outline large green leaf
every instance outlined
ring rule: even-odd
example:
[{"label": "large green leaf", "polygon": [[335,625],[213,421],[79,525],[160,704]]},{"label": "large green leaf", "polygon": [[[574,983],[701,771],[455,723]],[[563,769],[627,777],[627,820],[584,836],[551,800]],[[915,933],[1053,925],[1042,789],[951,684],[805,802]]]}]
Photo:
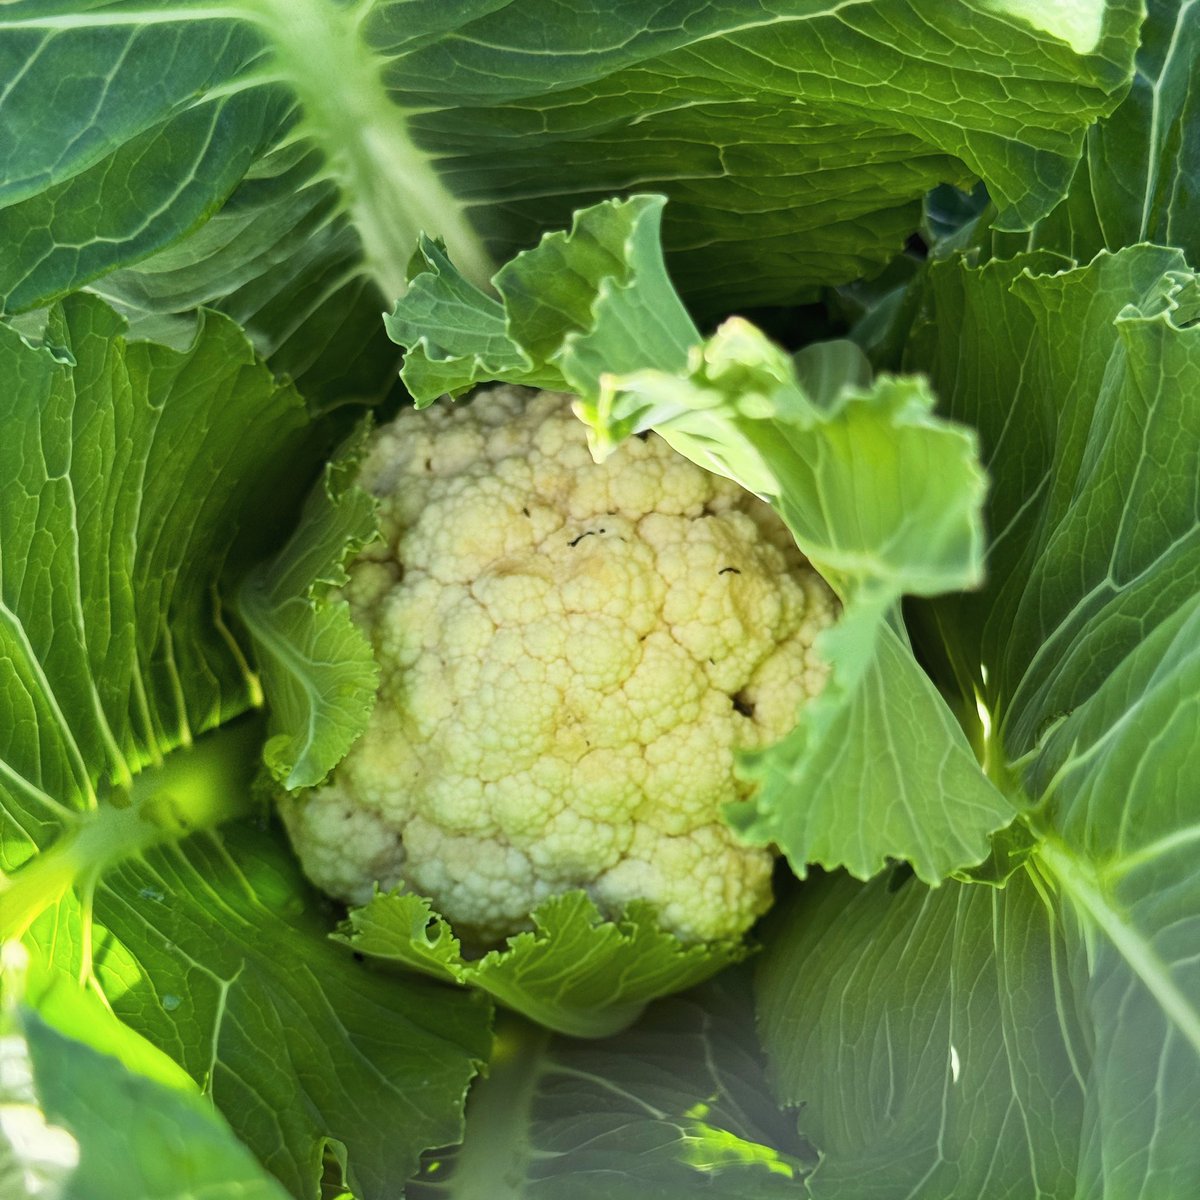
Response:
[{"label": "large green leaf", "polygon": [[1087,132],[1084,153],[1065,201],[1025,237],[998,235],[995,240],[996,249],[1048,248],[1085,262],[1102,249],[1114,250],[1143,241],[1183,248],[1192,265],[1200,265],[1200,142],[1195,133],[1200,114],[1200,9],[1195,0],[1149,0],[1132,88],[1118,109]]},{"label": "large green leaf", "polygon": [[226,599],[292,518],[327,449],[294,390],[278,383],[227,318],[211,317],[187,351],[125,341],[121,320],[97,299],[80,296],[52,312],[41,345],[0,326],[0,763],[0,932],[48,950],[54,967],[102,993],[117,1014],[169,1054],[215,1099],[239,1135],[297,1196],[315,1196],[326,1150],[333,1146],[362,1197],[387,1197],[393,1180],[411,1170],[421,1150],[456,1135],[464,1091],[488,1045],[488,1005],[480,999],[415,981],[399,984],[370,975],[324,937],[333,920],[302,882],[280,839],[245,823],[179,840],[250,810],[261,735],[256,724],[229,721],[257,701],[259,691]]},{"label": "large green leaf", "polygon": [[[0,1187],[9,1200],[188,1200],[201,1195],[217,1200],[287,1200],[288,1193],[254,1159],[189,1080],[168,1058],[122,1026],[99,999],[58,976],[26,986],[24,966],[13,962],[3,973],[3,1006],[0,1025],[5,1050],[0,1077]],[[12,942],[4,950],[9,959],[17,948]]]},{"label": "large green leaf", "polygon": [[842,622],[821,644],[834,670],[824,693],[803,709],[796,731],[776,747],[746,757],[747,769],[764,783],[753,803],[731,814],[748,838],[778,845],[801,875],[809,862],[846,866],[866,878],[892,857],[906,857],[930,883],[987,856],[987,835],[1008,823],[1016,809],[984,776],[960,727],[910,652],[896,609],[903,594],[930,595],[978,582],[983,548],[979,514],[984,488],[971,433],[932,416],[932,397],[920,381],[888,378],[864,385],[870,369],[854,346],[812,347],[797,363],[742,320],[732,320],[704,344],[665,276],[657,235],[662,198],[642,196],[601,204],[577,214],[569,233],[551,233],[496,274],[497,301],[471,289],[436,248],[426,246],[426,267],[388,320],[389,332],[410,349],[402,376],[419,403],[487,380],[536,381],[575,392],[597,453],[650,426],[694,461],[738,481],[773,504],[806,554],[847,604]]},{"label": "large green leaf", "polygon": [[275,535],[263,518],[294,506],[318,453],[296,392],[276,384],[230,321],[212,316],[187,352],[124,340],[124,322],[98,300],[78,296],[51,314],[41,344],[33,347],[11,329],[0,325],[0,489],[0,808],[3,812],[0,868],[10,870],[75,815],[95,808],[101,783],[126,786],[140,768],[250,706],[258,690],[215,589],[219,579],[244,573]]},{"label": "large green leaf", "polygon": [[303,379],[310,394],[374,396],[387,383],[394,354],[379,335],[374,313],[403,290],[405,261],[419,229],[443,236],[467,277],[484,282],[490,257],[503,260],[584,203],[619,192],[655,186],[675,200],[667,237],[673,272],[691,301],[710,307],[779,301],[869,272],[893,254],[917,223],[920,195],[937,182],[983,176],[1003,209],[1002,228],[1027,228],[1064,194],[1088,123],[1114,107],[1129,79],[1140,11],[1135,0],[1055,7],[1004,0],[958,0],[939,9],[936,24],[911,0],[846,5],[818,0],[647,0],[579,5],[556,0],[338,3],[334,0],[248,0],[224,8],[158,0],[136,6],[17,0],[0,21],[0,236],[6,248],[0,291],[10,312],[37,305],[89,282],[162,335],[164,319],[210,302],[250,327],[277,367]]},{"label": "large green leaf", "polygon": [[834,1200],[954,1200],[972,1195],[994,1200],[1107,1195],[1075,1189],[1091,1056],[1072,1001],[1073,985],[1061,932],[1030,877],[1022,870],[1005,888],[950,882],[933,891],[902,875],[882,876],[861,887],[843,876],[816,880],[772,919],[759,977],[759,1017],[777,1096],[800,1109],[799,1128],[820,1150],[821,1161],[808,1182],[811,1197]]},{"label": "large green leaf", "polygon": [[[1012,690],[1002,732],[1013,753],[1041,741],[1026,770],[1026,786],[1043,801],[1035,827],[1043,836],[1037,863],[1067,905],[1067,919],[1090,973],[1086,1002],[1097,1052],[1079,1195],[1182,1195],[1200,1187],[1200,1151],[1190,1133],[1200,1113],[1200,875],[1194,850],[1200,831],[1194,781],[1200,766],[1195,729],[1200,697],[1200,423],[1196,422],[1200,380],[1200,287],[1179,259],[1142,247],[1047,281],[1025,276],[1012,294],[1035,321],[1031,342],[1061,346],[1059,368],[1042,377],[1059,392],[1055,474],[1064,483],[1048,492],[1047,520],[1032,540],[1027,595],[1017,604],[998,602],[985,655],[997,664],[997,687]],[[1015,655],[1036,636],[1039,650],[1022,668]],[[1007,625],[1013,638],[1002,657],[995,643]]]},{"label": "large green leaf", "polygon": [[[356,1196],[391,1200],[397,1180],[413,1170],[420,1151],[460,1136],[463,1095],[490,1047],[490,1005],[482,994],[460,992],[416,977],[392,978],[371,971],[327,939],[332,917],[326,900],[306,885],[278,829],[266,832],[242,823],[127,862],[107,874],[95,891],[92,968],[117,1014],[167,1051],[201,1084],[256,1156],[297,1196],[316,1196],[323,1160],[331,1149],[341,1160]],[[73,920],[59,910],[54,937],[65,946]]]},{"label": "large green leaf", "polygon": [[949,598],[936,605],[942,632],[973,673],[1010,760],[1031,753],[1049,726],[1081,706],[1142,644],[1157,625],[1179,613],[1194,594],[1200,563],[1195,487],[1200,442],[1195,417],[1200,361],[1197,282],[1176,250],[1136,246],[1078,269],[1044,252],[970,269],[958,261],[934,265],[929,273],[923,316],[912,336],[907,363],[927,371],[948,415],[973,423],[980,432],[984,462],[995,481],[986,513],[993,537],[987,553],[989,585],[977,595]]},{"label": "large green leaf", "polygon": [[[1044,253],[973,268],[957,260],[932,266],[908,363],[927,370],[949,413],[978,425],[992,478],[988,585],[977,595],[934,601],[930,615],[954,662],[945,686],[961,686],[989,716],[982,732],[995,773],[1035,802],[1011,840],[1018,866],[1002,892],[979,882],[928,893],[914,882],[893,896],[879,883],[862,892],[843,882],[800,910],[773,943],[763,996],[775,1028],[767,1044],[785,1098],[808,1100],[804,1125],[828,1157],[812,1181],[814,1194],[902,1196],[923,1179],[931,1196],[973,1194],[1135,1200],[1189,1195],[1200,1189],[1200,1151],[1193,1133],[1200,1110],[1200,885],[1194,779],[1200,771],[1196,718],[1200,703],[1200,430],[1195,417],[1200,385],[1200,289],[1178,253],[1142,245],[1076,269]],[[879,1167],[881,1134],[913,1152],[894,1182]],[[816,987],[822,954],[845,956],[841,985]],[[879,1101],[879,1079],[895,1081]],[[857,1173],[876,1181],[864,1194]]]},{"label": "large green leaf", "polygon": [[501,1022],[489,1075],[471,1095],[464,1146],[426,1157],[420,1176],[405,1190],[408,1200],[605,1200],[621,1195],[686,1200],[701,1194],[719,1200],[765,1200],[796,1195],[807,1164],[804,1149],[767,1093],[745,972],[735,970],[690,993],[659,1002],[631,1029],[612,1039],[582,1042],[555,1036],[511,1017]]}]

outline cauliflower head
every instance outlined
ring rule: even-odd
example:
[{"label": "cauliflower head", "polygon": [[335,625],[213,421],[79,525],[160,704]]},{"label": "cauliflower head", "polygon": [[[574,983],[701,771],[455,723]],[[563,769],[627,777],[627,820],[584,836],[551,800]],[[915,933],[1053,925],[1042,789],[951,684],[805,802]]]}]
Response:
[{"label": "cauliflower head", "polygon": [[735,751],[768,745],[791,730],[800,703],[820,690],[827,673],[812,644],[836,614],[836,601],[769,507],[734,483],[695,466],[654,434],[631,439],[603,464],[594,464],[567,395],[505,387],[480,394],[468,405],[405,412],[375,434],[358,481],[378,498],[382,536],[351,565],[344,594],[381,663],[381,684],[370,726],[326,785],[281,801],[285,821],[309,878],[328,892],[358,904],[399,883],[429,897],[462,936],[487,943],[529,926],[531,911],[549,895],[582,887],[610,917],[635,898],[654,903],[661,925],[685,941],[739,936],[771,903],[772,852],[741,844],[721,820],[721,807],[750,793],[734,771]]}]

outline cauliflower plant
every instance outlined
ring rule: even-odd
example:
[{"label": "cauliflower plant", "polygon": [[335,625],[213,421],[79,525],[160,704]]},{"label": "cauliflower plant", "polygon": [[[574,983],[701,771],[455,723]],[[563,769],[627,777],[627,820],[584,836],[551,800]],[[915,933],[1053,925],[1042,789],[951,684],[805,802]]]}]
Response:
[{"label": "cauliflower plant", "polygon": [[551,894],[583,887],[609,916],[637,897],[655,903],[662,926],[686,941],[738,936],[770,905],[771,850],[743,845],[721,821],[722,806],[749,794],[734,770],[734,751],[770,744],[791,730],[800,703],[821,688],[827,672],[811,645],[835,615],[836,601],[769,507],[735,484],[695,466],[654,435],[631,439],[601,466],[594,463],[567,396],[504,387],[480,395],[469,405],[406,412],[375,435],[358,482],[378,498],[383,536],[353,563],[345,594],[381,665],[383,677],[371,724],[327,785],[283,801],[284,816],[306,871],[321,888],[355,903],[400,883],[431,898],[460,934],[485,943],[529,926],[530,911]]}]

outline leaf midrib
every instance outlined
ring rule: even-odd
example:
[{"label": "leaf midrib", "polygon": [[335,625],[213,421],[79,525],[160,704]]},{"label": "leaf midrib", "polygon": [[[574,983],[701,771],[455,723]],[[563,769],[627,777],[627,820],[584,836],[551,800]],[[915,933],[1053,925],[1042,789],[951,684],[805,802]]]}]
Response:
[{"label": "leaf midrib", "polygon": [[1082,860],[1064,843],[1054,837],[1044,837],[1036,852],[1037,859],[1083,916],[1102,932],[1179,1032],[1200,1056],[1200,1008],[1190,1000],[1174,980],[1170,969],[1124,912],[1113,903],[1091,866]]}]

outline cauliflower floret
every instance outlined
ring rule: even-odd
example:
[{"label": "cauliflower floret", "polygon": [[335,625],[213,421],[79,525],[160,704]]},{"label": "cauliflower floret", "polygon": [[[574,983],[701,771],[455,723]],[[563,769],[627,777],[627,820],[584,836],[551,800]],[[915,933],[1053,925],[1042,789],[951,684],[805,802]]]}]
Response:
[{"label": "cauliflower floret", "polygon": [[632,439],[600,466],[593,462],[567,396],[500,387],[466,405],[405,412],[376,434],[358,481],[378,498],[383,538],[352,563],[345,593],[382,666],[380,694],[368,729],[326,785],[280,803],[305,871],[323,889],[356,903],[400,883],[428,896],[463,936],[486,943],[529,926],[529,913],[548,895],[583,887],[610,917],[635,897],[655,903],[664,926],[685,941],[739,936],[770,905],[771,850],[742,845],[720,819],[723,806],[750,793],[733,768],[737,750],[765,746],[789,732],[800,703],[820,690],[827,672],[811,645],[836,614],[836,601],[768,507],[733,483],[693,465],[655,436]]}]

